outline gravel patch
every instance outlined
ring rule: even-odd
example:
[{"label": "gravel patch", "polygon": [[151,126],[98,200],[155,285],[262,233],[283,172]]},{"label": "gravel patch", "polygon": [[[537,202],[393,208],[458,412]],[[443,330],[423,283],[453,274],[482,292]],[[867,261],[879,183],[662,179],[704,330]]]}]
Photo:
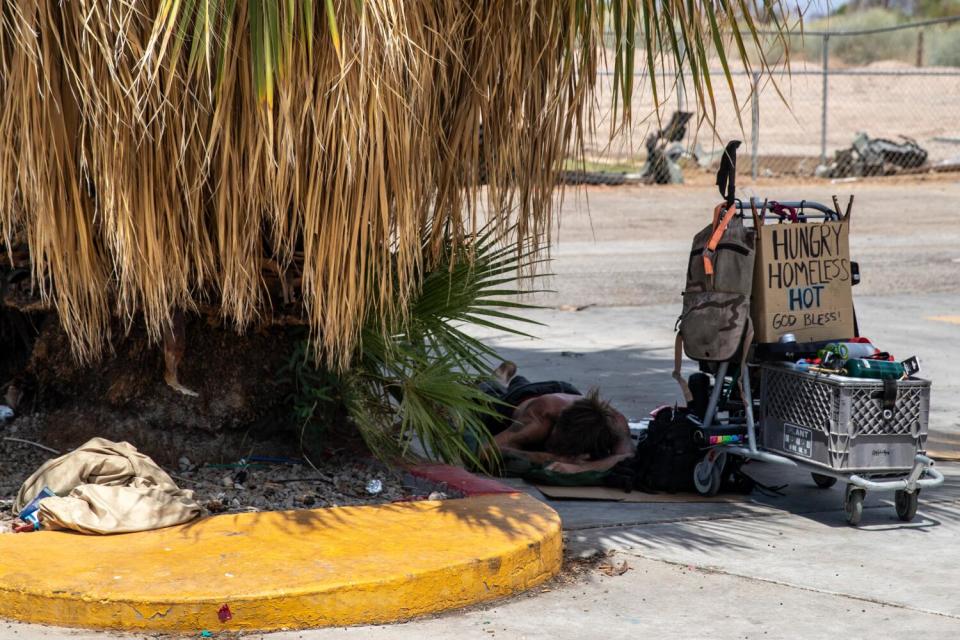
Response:
[{"label": "gravel patch", "polygon": [[[274,461],[252,458],[226,464],[206,464],[182,456],[177,467],[165,469],[181,488],[192,490],[205,515],[217,514],[382,504],[390,502],[457,497],[437,486],[371,459],[359,457],[343,451],[333,451],[323,458],[311,460],[312,464],[287,458]],[[16,438],[44,444],[30,418],[26,416],[0,428],[0,533],[10,532],[16,515],[12,511],[14,498],[23,482],[44,462],[58,456],[32,445],[3,439]]]}]

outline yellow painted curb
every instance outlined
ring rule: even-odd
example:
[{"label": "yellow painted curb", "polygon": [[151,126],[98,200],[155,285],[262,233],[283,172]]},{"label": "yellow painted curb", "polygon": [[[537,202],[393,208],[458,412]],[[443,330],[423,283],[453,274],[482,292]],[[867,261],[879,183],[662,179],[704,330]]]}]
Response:
[{"label": "yellow painted curb", "polygon": [[[503,494],[455,500],[389,504],[380,506],[255,513],[211,517],[192,524],[143,533],[112,536],[87,536],[56,531],[0,536],[0,617],[27,622],[94,628],[167,631],[268,630],[390,622],[476,603],[525,590],[554,576],[562,565],[561,523],[555,511],[525,494]],[[217,610],[229,604],[233,620],[220,624]]]}]

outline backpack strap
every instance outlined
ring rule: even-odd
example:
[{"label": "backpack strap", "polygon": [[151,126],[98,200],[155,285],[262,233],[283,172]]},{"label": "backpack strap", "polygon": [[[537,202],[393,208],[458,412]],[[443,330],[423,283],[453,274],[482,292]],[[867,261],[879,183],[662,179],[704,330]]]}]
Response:
[{"label": "backpack strap", "polygon": [[767,207],[767,200],[765,200],[759,213],[757,209],[755,200],[751,198],[751,212],[755,229],[758,233],[764,222],[764,218],[762,213]]},{"label": "backpack strap", "polygon": [[[683,355],[683,333],[678,331],[675,342],[674,366],[672,377],[677,381],[688,407],[694,398],[687,382],[683,377],[681,372]],[[748,315],[747,322],[741,349],[740,375],[741,393],[741,398],[747,397],[743,392],[744,378],[749,385],[749,374],[747,366],[748,355],[754,336],[754,331],[752,320]],[[714,385],[723,383],[715,380]]]},{"label": "backpack strap", "polygon": [[736,213],[736,203],[729,205],[725,213],[721,216],[724,204],[717,205],[714,211],[714,215],[713,232],[703,252],[703,260],[705,273],[710,276],[714,275],[713,257],[720,242],[729,225]]},{"label": "backpack strap", "polygon": [[676,336],[675,347],[674,368],[672,376],[677,382],[680,387],[686,403],[688,405],[693,401],[694,397],[681,373],[683,354],[683,337],[682,332],[678,331]]}]

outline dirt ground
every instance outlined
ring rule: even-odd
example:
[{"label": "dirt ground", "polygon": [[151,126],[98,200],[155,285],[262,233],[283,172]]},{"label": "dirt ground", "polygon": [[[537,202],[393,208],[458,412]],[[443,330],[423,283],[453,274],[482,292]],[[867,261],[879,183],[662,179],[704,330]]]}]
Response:
[{"label": "dirt ground", "polygon": [[[224,462],[211,462],[200,456],[183,455],[175,462],[161,465],[181,488],[191,490],[204,515],[258,511],[302,509],[373,504],[407,500],[442,499],[451,497],[439,491],[443,488],[404,473],[401,469],[390,467],[353,448],[331,447],[311,456],[309,462],[283,441],[278,439],[274,443],[247,442],[246,458],[223,458]],[[21,485],[40,465],[58,455],[29,443],[48,443],[45,415],[23,417],[0,429],[0,533],[9,532],[14,522],[13,501]],[[181,429],[174,431],[180,448],[189,449],[189,443],[202,441],[205,446],[215,437]],[[144,444],[132,437],[128,437],[135,446]]]},{"label": "dirt ground", "polygon": [[[935,73],[953,75],[833,75],[829,77],[827,99],[827,147],[830,158],[837,149],[849,147],[856,133],[863,130],[873,137],[894,139],[902,135],[916,139],[929,152],[931,163],[960,155],[960,144],[946,142],[941,138],[960,138],[960,68],[936,67]],[[781,73],[761,84],[760,99],[759,155],[766,157],[772,167],[786,169],[786,163],[776,163],[775,157],[804,157],[813,159],[803,167],[812,173],[820,152],[823,83],[819,64],[798,62],[791,67],[791,76]],[[638,92],[633,105],[633,126],[609,143],[611,96],[609,88],[613,76],[601,76],[600,83],[603,88],[593,111],[597,131],[587,150],[593,155],[615,157],[642,155],[643,142],[649,130],[658,128],[648,79],[636,77]],[[751,140],[751,78],[741,74],[733,77],[739,113],[723,75],[713,75],[716,104],[715,132],[708,117],[695,132],[692,128],[685,141],[691,148],[698,142],[706,152],[722,150],[724,142],[731,139]],[[928,72],[932,69],[917,69],[898,61],[879,61],[863,67],[852,67],[836,71],[858,74],[900,72]],[[667,86],[659,87],[662,117],[668,119],[679,101],[672,80]],[[692,85],[688,81],[686,110],[695,111],[695,96]]]},{"label": "dirt ground", "polygon": [[181,488],[192,490],[205,513],[294,509],[379,503],[428,496],[434,489],[419,490],[405,481],[404,473],[375,461],[354,430],[338,424],[306,429],[294,421],[290,408],[291,380],[282,371],[300,334],[283,328],[250,332],[241,338],[196,316],[188,319],[188,350],[180,368],[180,381],[200,395],[193,397],[179,394],[164,384],[161,348],[150,344],[140,325],[126,333],[117,326],[112,353],[95,366],[83,366],[70,357],[67,341],[54,316],[38,321],[39,335],[24,368],[12,380],[23,396],[15,419],[0,427],[0,531],[10,527],[13,499],[25,479],[46,461],[79,446],[94,436],[129,442],[168,471]]}]

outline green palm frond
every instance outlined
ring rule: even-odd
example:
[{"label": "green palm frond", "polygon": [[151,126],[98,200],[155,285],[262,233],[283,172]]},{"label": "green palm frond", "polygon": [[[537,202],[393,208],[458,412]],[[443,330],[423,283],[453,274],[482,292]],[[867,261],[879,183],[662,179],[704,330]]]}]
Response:
[{"label": "green palm frond", "polygon": [[[491,436],[482,423],[483,415],[496,415],[493,400],[478,388],[478,382],[485,380],[498,357],[493,349],[470,334],[469,326],[481,326],[509,334],[526,335],[517,326],[539,324],[514,312],[534,307],[517,301],[518,296],[531,292],[532,266],[543,261],[533,249],[519,250],[513,245],[503,245],[491,225],[474,234],[473,239],[459,246],[446,241],[442,259],[423,277],[420,288],[409,302],[409,312],[387,331],[383,331],[379,319],[374,315],[365,327],[353,375],[362,378],[361,393],[356,394],[351,414],[372,449],[383,455],[384,434],[392,432],[391,447],[402,449],[416,438],[430,454],[447,461],[483,466],[481,452],[493,450]],[[433,235],[428,228],[423,237],[423,251],[427,254]]]},{"label": "green palm frond", "polygon": [[[409,309],[384,328],[379,315],[371,312],[349,370],[339,376],[318,365],[306,341],[299,343],[288,364],[278,373],[292,388],[291,406],[299,423],[312,430],[312,442],[325,426],[322,421],[337,413],[324,402],[335,396],[342,400],[348,415],[372,451],[385,458],[408,455],[411,442],[418,441],[429,455],[449,462],[466,463],[478,468],[495,467],[498,461],[490,435],[483,423],[484,416],[496,416],[496,401],[479,389],[479,383],[488,380],[492,365],[498,361],[496,351],[471,335],[470,327],[481,326],[505,333],[524,335],[517,326],[539,324],[515,312],[534,307],[517,301],[518,296],[529,293],[535,277],[532,267],[545,261],[532,250],[517,251],[515,245],[501,242],[490,224],[460,246],[445,239],[442,259],[423,275],[422,285],[408,303]],[[424,233],[421,247],[426,261],[433,235],[428,227]]]},{"label": "green palm frond", "polygon": [[[746,71],[752,71],[748,47],[763,51],[770,46],[770,39],[760,35],[760,26],[775,33],[774,39],[785,51],[789,51],[789,5],[781,0],[566,0],[572,16],[566,56],[569,64],[589,65],[597,55],[589,43],[602,42],[609,29],[614,41],[606,56],[612,59],[614,111],[629,121],[635,89],[635,71],[638,54],[643,57],[654,103],[658,104],[664,88],[657,80],[667,66],[674,70],[669,82],[691,80],[700,111],[715,116],[716,102],[708,58],[713,52],[719,59],[727,86],[737,103],[728,49],[732,47]],[[175,57],[188,44],[190,72],[213,75],[222,80],[231,40],[243,28],[250,43],[250,71],[259,94],[273,106],[277,75],[285,72],[292,59],[294,47],[302,47],[312,56],[318,24],[323,24],[341,66],[347,63],[340,23],[363,21],[365,0],[346,2],[323,0],[322,7],[310,0],[164,0],[158,10],[149,49],[160,60],[168,53]],[[772,71],[765,57],[760,56],[758,62],[763,72]]]},{"label": "green palm frond", "polygon": [[468,463],[476,467],[482,466],[479,452],[487,449],[492,440],[481,419],[484,414],[494,415],[490,398],[476,386],[477,379],[462,372],[455,356],[425,360],[407,376],[399,380],[401,400],[397,411],[401,419],[399,436],[402,442],[410,442],[415,436],[428,453],[448,462]]},{"label": "green palm frond", "polygon": [[409,318],[405,329],[407,341],[425,344],[435,355],[455,354],[462,364],[479,373],[488,371],[495,352],[462,330],[462,326],[480,326],[500,332],[528,336],[518,326],[540,324],[515,312],[535,307],[517,300],[522,294],[537,293],[536,289],[523,285],[547,274],[530,271],[546,262],[532,246],[498,246],[491,224],[476,235],[476,239],[466,247],[456,251],[424,277],[420,290],[411,303]]}]

